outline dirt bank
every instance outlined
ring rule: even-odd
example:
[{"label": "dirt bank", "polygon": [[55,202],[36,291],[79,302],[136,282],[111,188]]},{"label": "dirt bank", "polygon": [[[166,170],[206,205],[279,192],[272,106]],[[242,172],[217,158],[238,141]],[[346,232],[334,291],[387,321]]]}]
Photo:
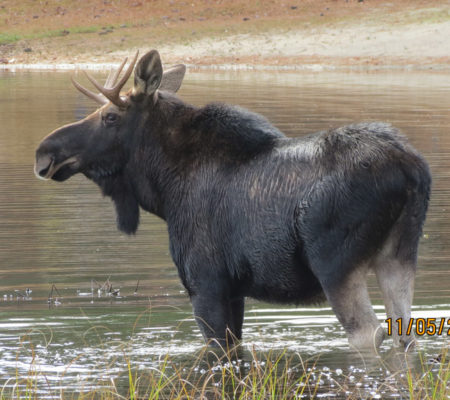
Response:
[{"label": "dirt bank", "polygon": [[191,65],[204,66],[287,68],[370,68],[450,69],[450,1],[419,1],[397,0],[392,2],[371,0],[294,0],[286,1],[224,0],[175,1],[151,0],[90,0],[79,2],[64,0],[50,0],[45,2],[4,0],[0,9],[0,60],[4,65],[33,64],[55,65],[64,63],[68,66],[86,63],[116,62],[136,49],[145,50],[157,47],[166,63],[184,62]]}]

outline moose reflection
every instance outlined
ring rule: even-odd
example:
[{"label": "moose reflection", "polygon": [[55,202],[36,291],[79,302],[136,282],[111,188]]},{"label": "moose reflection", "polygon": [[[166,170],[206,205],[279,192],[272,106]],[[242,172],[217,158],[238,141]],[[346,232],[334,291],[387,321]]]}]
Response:
[{"label": "moose reflection", "polygon": [[[171,254],[192,303],[195,317],[204,337],[222,345],[241,339],[245,297],[280,303],[305,304],[327,299],[346,331],[351,345],[360,348],[379,346],[385,336],[371,305],[366,284],[367,271],[374,270],[383,295],[387,316],[394,320],[410,318],[418,244],[428,205],[431,180],[426,162],[396,129],[386,123],[362,123],[316,133],[300,139],[288,138],[261,116],[239,107],[222,104],[209,104],[203,107],[188,105],[175,95],[184,77],[185,67],[177,66],[164,72],[158,52],[153,50],[143,56],[135,67],[133,88],[124,94],[120,92],[133,71],[137,55],[119,80],[124,64],[102,86],[87,75],[100,94],[93,93],[74,81],[80,91],[101,104],[101,108],[81,121],[61,127],[45,138],[36,151],[35,173],[39,178],[63,181],[80,172],[93,181],[115,204],[118,228],[131,235],[138,228],[140,208],[155,214],[167,222]],[[400,336],[394,332],[394,344],[408,346],[414,339],[403,331]]]}]

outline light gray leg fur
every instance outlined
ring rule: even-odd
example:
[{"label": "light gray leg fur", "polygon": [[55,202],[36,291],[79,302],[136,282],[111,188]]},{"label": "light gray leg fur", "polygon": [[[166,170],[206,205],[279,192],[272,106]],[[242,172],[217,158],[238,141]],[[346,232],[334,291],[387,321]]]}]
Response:
[{"label": "light gray leg fur", "polygon": [[[386,310],[387,318],[392,318],[392,335],[395,346],[403,345],[406,349],[414,343],[414,334],[407,335],[407,330],[411,314],[411,306],[413,298],[415,270],[415,265],[410,263],[401,263],[398,259],[387,257],[379,257],[374,267],[378,282],[382,292]],[[401,319],[402,331],[399,336],[397,319]]]},{"label": "light gray leg fur", "polygon": [[331,290],[326,292],[327,297],[332,306],[334,311],[347,333],[350,345],[359,350],[371,350],[376,351],[384,339],[384,332],[379,323],[371,304],[367,288],[367,266],[364,265],[356,269],[339,285]]}]

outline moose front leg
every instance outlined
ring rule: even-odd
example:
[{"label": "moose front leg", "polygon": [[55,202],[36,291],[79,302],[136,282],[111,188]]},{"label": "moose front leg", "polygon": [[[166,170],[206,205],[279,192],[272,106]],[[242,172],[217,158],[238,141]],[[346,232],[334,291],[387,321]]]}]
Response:
[{"label": "moose front leg", "polygon": [[225,347],[233,345],[235,333],[231,305],[230,300],[222,296],[218,296],[214,294],[194,294],[191,298],[195,319],[206,341],[213,346],[218,345]]},{"label": "moose front leg", "polygon": [[232,333],[233,333],[236,339],[240,341],[242,338],[242,328],[244,316],[244,312],[245,300],[243,297],[236,298],[231,301],[231,306],[233,325]]}]

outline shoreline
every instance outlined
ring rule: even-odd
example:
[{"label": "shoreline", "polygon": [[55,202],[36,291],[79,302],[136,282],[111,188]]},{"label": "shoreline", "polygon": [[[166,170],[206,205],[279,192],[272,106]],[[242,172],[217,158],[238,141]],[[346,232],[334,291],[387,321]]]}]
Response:
[{"label": "shoreline", "polygon": [[[387,71],[420,72],[426,71],[429,72],[446,73],[450,72],[450,64],[445,63],[429,64],[408,63],[402,64],[369,64],[361,65],[355,64],[335,65],[326,63],[273,65],[269,64],[237,64],[231,63],[209,64],[195,64],[185,63],[186,67],[192,71],[263,71],[286,72],[383,72]],[[0,71],[74,71],[83,70],[100,71],[117,67],[119,63],[112,62],[110,63],[60,63],[52,64],[48,63],[14,64],[0,64]],[[169,62],[167,66],[172,65]]]}]

